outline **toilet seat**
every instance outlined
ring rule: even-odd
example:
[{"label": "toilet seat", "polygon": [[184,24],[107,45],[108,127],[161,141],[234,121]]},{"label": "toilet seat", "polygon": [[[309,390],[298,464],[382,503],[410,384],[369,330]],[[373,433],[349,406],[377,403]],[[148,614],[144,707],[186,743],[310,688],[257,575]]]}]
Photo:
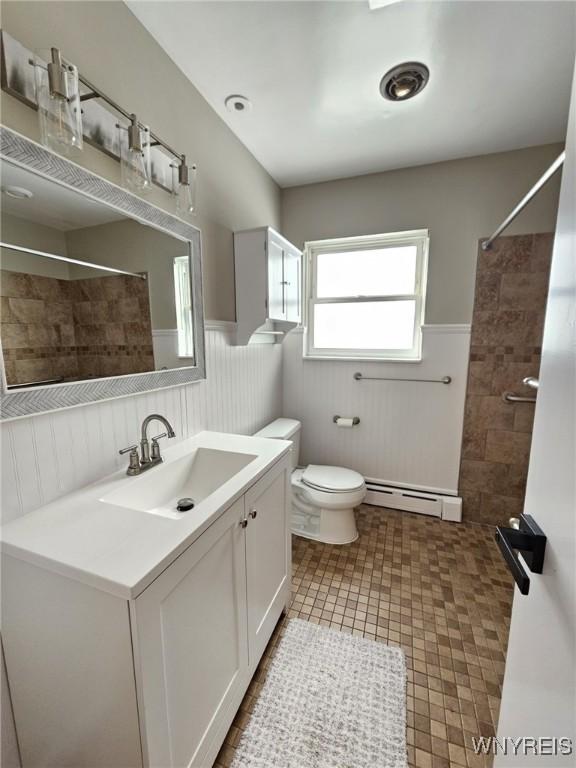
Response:
[{"label": "toilet seat", "polygon": [[327,493],[349,493],[365,488],[364,478],[356,471],[341,467],[324,465],[315,465],[311,464],[306,467],[302,473],[301,478],[302,482],[307,486],[313,489]]},{"label": "toilet seat", "polygon": [[300,468],[293,471],[291,478],[291,482],[293,494],[303,502],[318,508],[333,509],[340,509],[353,508],[362,503],[366,494],[366,487],[363,481],[361,486],[354,489],[335,491],[313,487],[303,481],[303,476],[307,469]]}]

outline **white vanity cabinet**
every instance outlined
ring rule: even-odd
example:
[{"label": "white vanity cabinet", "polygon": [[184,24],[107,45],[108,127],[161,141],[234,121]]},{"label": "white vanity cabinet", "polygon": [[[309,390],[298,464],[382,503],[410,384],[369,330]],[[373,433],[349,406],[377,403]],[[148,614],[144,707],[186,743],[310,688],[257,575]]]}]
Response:
[{"label": "white vanity cabinet", "polygon": [[253,334],[258,331],[280,336],[300,323],[302,307],[302,252],[271,227],[235,232],[234,239],[237,328],[237,344],[247,344]]},{"label": "white vanity cabinet", "polygon": [[234,502],[206,530],[133,599],[123,599],[10,556],[4,557],[3,588],[3,632],[9,679],[24,768],[97,768],[120,766],[124,768],[209,768],[215,759],[275,625],[288,602],[291,564],[288,520],[291,464],[286,453]]}]

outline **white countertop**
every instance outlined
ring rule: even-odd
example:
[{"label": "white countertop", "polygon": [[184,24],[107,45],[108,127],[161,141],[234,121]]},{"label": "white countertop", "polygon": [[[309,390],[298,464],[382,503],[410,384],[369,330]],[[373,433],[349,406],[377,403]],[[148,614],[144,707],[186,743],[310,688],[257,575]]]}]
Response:
[{"label": "white countertop", "polygon": [[[165,463],[181,457],[196,448],[208,448],[256,455],[256,458],[192,510],[177,520],[102,502],[101,497],[139,479],[126,476],[125,469],[40,508],[2,527],[2,552],[77,580],[123,598],[134,598],[141,592],[217,518],[291,448],[291,442],[287,441],[205,431],[162,451]],[[147,471],[146,476],[160,468],[154,467]]]}]

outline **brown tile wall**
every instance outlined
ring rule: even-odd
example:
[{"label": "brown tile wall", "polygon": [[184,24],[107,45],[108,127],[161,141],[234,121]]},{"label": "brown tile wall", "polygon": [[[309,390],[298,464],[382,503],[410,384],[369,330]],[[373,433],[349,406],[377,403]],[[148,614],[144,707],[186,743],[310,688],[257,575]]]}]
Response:
[{"label": "brown tile wall", "polygon": [[63,280],[0,270],[0,330],[8,384],[17,384],[53,378],[71,379],[124,374],[152,370],[154,366],[147,281],[122,275],[76,280]]},{"label": "brown tile wall", "polygon": [[479,247],[463,437],[462,457],[459,486],[463,501],[463,519],[491,524],[500,524],[522,512],[530,450],[534,406],[526,403],[507,404],[501,399],[505,390],[532,397],[535,393],[521,384],[525,376],[539,376],[541,345],[553,240],[553,234],[541,234],[504,237],[498,239],[491,250],[484,253]]}]

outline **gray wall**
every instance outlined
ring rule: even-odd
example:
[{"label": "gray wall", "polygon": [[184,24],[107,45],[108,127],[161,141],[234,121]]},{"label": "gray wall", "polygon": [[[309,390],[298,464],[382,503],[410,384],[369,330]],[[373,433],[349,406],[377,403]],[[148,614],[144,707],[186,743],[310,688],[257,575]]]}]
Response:
[{"label": "gray wall", "polygon": [[[196,223],[201,228],[204,254],[204,293],[206,316],[213,319],[233,320],[235,316],[232,232],[237,229],[280,224],[280,192],[274,181],[233,134],[123,3],[119,2],[26,2],[13,0],[2,5],[2,28],[31,50],[59,46],[86,76],[122,105],[134,112],[167,142],[187,155],[199,167],[199,212]],[[39,136],[36,112],[3,92],[1,96],[2,123],[36,140]],[[116,183],[120,182],[119,164],[91,147],[86,147],[76,161]],[[149,200],[171,211],[174,202],[167,193],[155,189]],[[190,30],[190,44],[199,30]]]},{"label": "gray wall", "polygon": [[[2,212],[1,219],[1,232],[3,240],[10,243],[65,256],[67,255],[66,234],[54,228]],[[7,249],[0,248],[0,269],[18,272],[25,272],[60,279],[70,279],[69,265],[65,262],[61,262]]]},{"label": "gray wall", "polygon": [[[422,228],[430,228],[430,246],[425,323],[469,323],[472,317],[475,269],[478,239],[489,235],[561,151],[561,145],[550,145],[511,152],[495,154],[286,189],[283,193],[283,234],[298,246],[310,240]],[[547,232],[555,229],[560,176],[558,174],[508,230],[507,234]]]}]

